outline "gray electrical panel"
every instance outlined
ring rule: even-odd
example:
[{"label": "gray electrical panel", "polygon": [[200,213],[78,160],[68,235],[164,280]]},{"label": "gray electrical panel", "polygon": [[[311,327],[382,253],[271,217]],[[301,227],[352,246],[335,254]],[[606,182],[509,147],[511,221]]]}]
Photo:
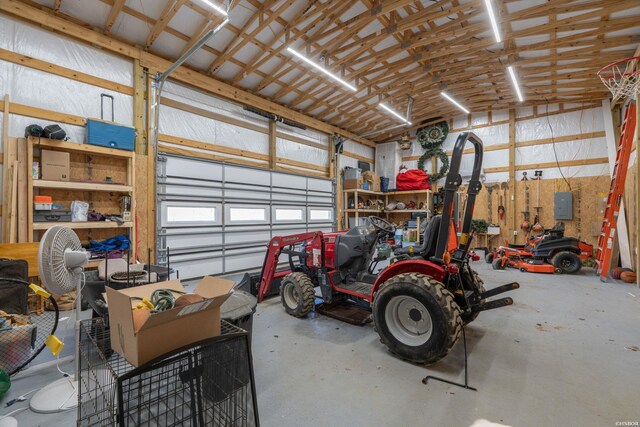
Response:
[{"label": "gray electrical panel", "polygon": [[573,204],[572,192],[556,192],[554,195],[554,219],[559,220],[573,220],[572,204]]}]

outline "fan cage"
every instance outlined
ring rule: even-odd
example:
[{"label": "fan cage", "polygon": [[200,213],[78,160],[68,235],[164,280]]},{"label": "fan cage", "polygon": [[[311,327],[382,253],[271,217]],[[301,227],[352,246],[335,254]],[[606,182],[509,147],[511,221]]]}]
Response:
[{"label": "fan cage", "polygon": [[259,426],[253,372],[247,332],[223,320],[221,336],[196,344],[138,368],[133,367],[122,357],[111,350],[109,332],[102,319],[98,318],[81,322],[79,354],[79,398],[77,426],[89,427],[126,426],[213,426],[246,427]]}]

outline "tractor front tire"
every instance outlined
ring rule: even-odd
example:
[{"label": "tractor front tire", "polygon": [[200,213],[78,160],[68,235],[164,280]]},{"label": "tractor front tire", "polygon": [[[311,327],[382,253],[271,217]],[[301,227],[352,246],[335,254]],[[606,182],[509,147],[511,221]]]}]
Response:
[{"label": "tractor front tire", "polygon": [[446,290],[443,284],[428,276],[416,273],[404,273],[391,278],[382,284],[374,299],[373,310],[374,324],[382,342],[393,353],[405,360],[421,364],[432,364],[447,355],[461,334],[462,324],[459,308],[450,292]]},{"label": "tractor front tire", "polygon": [[561,269],[563,273],[568,274],[572,274],[576,273],[580,270],[582,266],[582,262],[579,256],[572,252],[566,251],[562,251],[553,256],[551,262],[554,267]]},{"label": "tractor front tire", "polygon": [[504,270],[505,267],[502,264],[502,260],[500,257],[498,258],[493,259],[492,264],[492,268],[495,270]]},{"label": "tractor front tire", "polygon": [[295,317],[301,318],[306,316],[313,309],[315,300],[315,293],[314,286],[309,276],[301,272],[295,272],[289,274],[283,278],[280,289],[281,301],[287,313]]},{"label": "tractor front tire", "polygon": [[492,264],[492,263],[494,259],[494,253],[492,252],[490,252],[485,255],[485,262],[488,264]]}]

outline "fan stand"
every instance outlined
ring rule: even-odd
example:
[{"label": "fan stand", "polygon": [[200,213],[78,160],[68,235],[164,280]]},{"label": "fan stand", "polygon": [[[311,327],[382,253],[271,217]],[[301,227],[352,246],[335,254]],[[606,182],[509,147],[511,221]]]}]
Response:
[{"label": "fan stand", "polygon": [[[76,290],[76,304],[75,335],[75,375],[62,378],[53,382],[42,388],[34,394],[30,400],[30,409],[35,412],[40,413],[53,413],[65,411],[78,407],[78,390],[79,348],[79,335],[81,307],[81,286],[79,283]],[[4,427],[0,422],[0,427]]]}]

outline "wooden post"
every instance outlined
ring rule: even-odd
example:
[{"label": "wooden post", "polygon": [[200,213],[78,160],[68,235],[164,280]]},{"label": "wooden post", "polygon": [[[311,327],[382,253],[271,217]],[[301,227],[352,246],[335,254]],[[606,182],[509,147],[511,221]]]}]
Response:
[{"label": "wooden post", "polygon": [[516,114],[514,109],[509,109],[509,181],[511,184],[512,189],[511,194],[511,199],[507,204],[510,208],[511,222],[510,220],[511,229],[509,232],[513,237],[515,243],[517,240],[517,236],[513,234],[517,229],[516,192],[517,194],[516,177],[515,173],[516,169]]},{"label": "wooden post", "polygon": [[277,164],[277,157],[276,144],[277,138],[276,133],[277,135],[277,128],[275,120],[269,120],[269,168],[275,171]]},{"label": "wooden post", "polygon": [[4,242],[8,242],[9,217],[8,219],[9,205],[8,195],[9,187],[9,167],[10,167],[8,159],[8,135],[10,111],[10,99],[8,94],[4,94],[3,113],[3,125],[2,136],[3,158],[3,173],[2,200],[2,238]]},{"label": "wooden post", "polygon": [[133,99],[133,121],[136,133],[135,148],[136,154],[146,154],[148,150],[147,145],[147,130],[144,122],[145,112],[145,73],[144,69],[141,65],[139,59],[133,59],[133,86],[134,90]]},{"label": "wooden post", "polygon": [[16,212],[18,224],[18,233],[17,242],[24,243],[28,241],[28,217],[27,213],[28,209],[28,191],[27,172],[31,172],[31,166],[28,165],[27,156],[27,144],[29,143],[24,137],[17,140],[17,169],[17,210]]}]

